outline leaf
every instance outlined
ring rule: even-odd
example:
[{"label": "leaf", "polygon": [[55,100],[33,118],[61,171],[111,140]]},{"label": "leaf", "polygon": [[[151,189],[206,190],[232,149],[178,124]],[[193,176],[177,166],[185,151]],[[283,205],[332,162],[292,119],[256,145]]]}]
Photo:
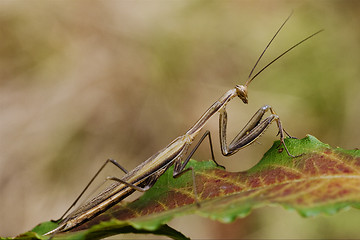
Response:
[{"label": "leaf", "polygon": [[[303,139],[285,139],[286,144],[290,152],[295,155],[302,155],[295,158],[289,157],[277,140],[260,162],[248,171],[240,172],[229,172],[215,166],[213,162],[201,162],[191,161],[189,165],[195,169],[196,177],[196,187],[201,208],[196,207],[192,184],[191,171],[176,179],[172,178],[172,167],[167,171],[152,188],[136,201],[128,203],[121,203],[117,205],[74,230],[75,232],[62,234],[58,237],[71,239],[77,236],[94,236],[98,238],[109,236],[108,230],[118,229],[114,234],[129,227],[141,231],[157,231],[174,217],[189,214],[196,214],[226,223],[232,222],[239,217],[244,217],[250,213],[252,209],[272,204],[281,205],[288,209],[294,209],[301,215],[306,217],[321,214],[333,214],[344,208],[352,207],[360,208],[360,150],[345,150],[338,148],[332,148],[328,145],[321,142],[312,136],[309,135]],[[172,237],[165,232],[160,233]]]},{"label": "leaf", "polygon": [[[92,231],[80,231],[73,233],[68,233],[58,234],[51,239],[73,240],[98,239],[102,239],[106,237],[118,234],[130,233],[143,234],[163,235],[176,240],[188,240],[188,238],[181,233],[172,228],[167,225],[162,225],[157,229],[153,231],[150,231],[142,229],[137,229],[126,223],[119,223],[119,221],[113,220],[101,223],[96,226],[92,227]],[[58,224],[51,222],[46,222],[41,224],[40,224],[30,231],[10,239],[25,240],[47,240],[52,236],[45,236],[41,235],[55,228]],[[5,239],[0,237],[0,240]]]}]

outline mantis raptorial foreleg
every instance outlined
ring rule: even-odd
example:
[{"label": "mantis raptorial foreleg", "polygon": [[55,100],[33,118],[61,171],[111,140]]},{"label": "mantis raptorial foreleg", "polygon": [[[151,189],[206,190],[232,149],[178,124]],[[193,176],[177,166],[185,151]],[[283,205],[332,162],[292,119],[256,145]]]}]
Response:
[{"label": "mantis raptorial foreleg", "polygon": [[[256,112],[250,120],[239,133],[231,142],[228,146],[227,143],[226,135],[227,125],[227,114],[225,105],[220,111],[219,123],[221,148],[223,156],[229,156],[235,153],[239,150],[249,145],[258,139],[266,130],[272,122],[276,121],[279,131],[281,141],[289,156],[295,157],[288,150],[284,142],[284,132],[288,135],[286,131],[283,128],[280,120],[278,116],[275,112],[269,105],[265,105]],[[192,167],[185,168],[188,162],[194,153],[205,138],[207,136],[209,136],[210,144],[212,150],[211,136],[209,131],[206,132],[199,141],[191,152],[183,162],[179,161],[180,160],[175,161],[175,164],[173,176],[177,177],[188,171],[192,171],[193,182],[195,199],[197,205],[200,206],[198,199],[197,191],[195,181],[195,175],[194,171]],[[271,111],[271,115],[263,120],[262,119],[264,115],[267,111]],[[215,160],[214,156],[212,151],[212,157],[214,162],[219,166]]]},{"label": "mantis raptorial foreleg", "polygon": [[[223,156],[229,156],[235,153],[239,150],[251,144],[262,135],[272,122],[276,121],[279,130],[280,140],[284,147],[288,155],[292,157],[297,157],[290,153],[284,141],[284,132],[289,136],[287,132],[283,128],[279,117],[272,108],[271,106],[265,105],[259,109],[245,126],[239,133],[231,142],[228,146],[227,143],[226,135],[227,123],[227,113],[225,107],[220,111],[219,123],[220,137],[221,148]],[[271,115],[263,120],[261,119],[267,111],[271,111]]]}]

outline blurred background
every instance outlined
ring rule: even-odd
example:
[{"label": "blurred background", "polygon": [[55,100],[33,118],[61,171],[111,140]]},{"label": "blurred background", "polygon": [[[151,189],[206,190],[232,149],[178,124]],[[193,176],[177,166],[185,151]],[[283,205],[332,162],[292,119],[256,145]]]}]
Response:
[{"label": "blurred background", "polygon": [[[176,137],[183,134],[218,97],[237,84],[243,84],[256,60],[277,29],[293,9],[293,15],[261,62],[260,68],[301,39],[323,28],[324,32],[294,50],[273,65],[252,82],[249,89],[249,104],[245,105],[237,98],[228,105],[229,136],[235,136],[256,110],[264,104],[272,105],[280,117],[286,130],[299,139],[311,134],[334,147],[339,146],[348,149],[358,148],[360,141],[359,121],[360,117],[360,69],[360,1],[354,1],[141,1],[55,1],[13,1],[1,0],[0,8],[0,236],[12,236],[27,231],[40,222],[60,217],[107,158],[117,159],[126,169],[131,169],[165,146]],[[188,216],[175,219],[168,224],[193,239],[284,238],[360,238],[358,225],[360,210],[350,209],[335,215],[304,219],[295,213],[276,206],[256,209],[247,217],[230,224],[223,224],[196,216]],[[275,125],[255,144],[226,159],[220,153],[218,139],[218,119],[216,115],[206,127],[212,131],[217,160],[231,171],[244,171],[255,165],[277,137]],[[200,160],[210,159],[209,145],[203,144],[193,158]],[[119,174],[119,171],[109,167],[104,175]],[[126,238],[144,238],[144,236],[127,235]]]}]

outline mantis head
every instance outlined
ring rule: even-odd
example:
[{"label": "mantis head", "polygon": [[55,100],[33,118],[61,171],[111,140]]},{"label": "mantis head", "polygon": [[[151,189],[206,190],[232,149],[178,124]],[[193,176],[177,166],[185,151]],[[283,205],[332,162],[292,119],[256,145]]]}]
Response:
[{"label": "mantis head", "polygon": [[236,89],[237,96],[246,104],[248,103],[247,84],[243,85],[236,85],[235,89]]}]

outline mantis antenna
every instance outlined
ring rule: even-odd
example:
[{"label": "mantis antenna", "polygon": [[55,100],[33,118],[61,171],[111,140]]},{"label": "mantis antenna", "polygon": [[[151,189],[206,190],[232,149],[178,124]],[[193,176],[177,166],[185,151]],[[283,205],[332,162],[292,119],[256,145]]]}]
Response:
[{"label": "mantis antenna", "polygon": [[291,13],[283,23],[272,38],[261,54],[259,58],[257,60],[248,77],[248,79],[245,84],[244,86],[247,87],[251,82],[254,79],[262,72],[280,58],[293,49],[307,40],[313,37],[323,31],[325,30],[323,29],[322,29],[316,32],[305,38],[299,42],[292,46],[281,54],[266,65],[253,76],[252,75],[256,67],[264,54],[267,50],[269,46],[270,46],[272,42],[283,27],[287,21],[288,21],[292,14],[292,11]]},{"label": "mantis antenna", "polygon": [[262,52],[261,54],[254,65],[248,77],[248,79],[250,79],[255,69],[262,57],[264,55],[268,48],[271,44],[275,38],[281,30],[288,20],[289,20],[293,13],[293,10],[290,14],[282,24],[274,35],[265,48]]}]

